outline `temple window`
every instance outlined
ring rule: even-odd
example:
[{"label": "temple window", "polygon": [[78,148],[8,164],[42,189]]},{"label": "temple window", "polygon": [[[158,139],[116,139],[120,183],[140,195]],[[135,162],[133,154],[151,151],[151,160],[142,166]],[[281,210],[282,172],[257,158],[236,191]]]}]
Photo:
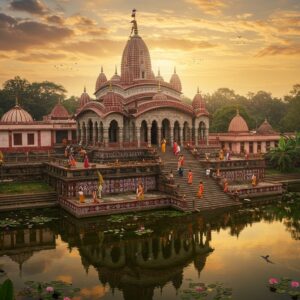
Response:
[{"label": "temple window", "polygon": [[34,133],[28,133],[27,136],[27,144],[30,145],[34,145]]},{"label": "temple window", "polygon": [[253,142],[249,142],[249,153],[253,153]]},{"label": "temple window", "polygon": [[22,134],[20,133],[14,133],[13,135],[13,139],[14,145],[22,145]]},{"label": "temple window", "polygon": [[142,71],[142,78],[145,78],[145,73],[146,72]]}]

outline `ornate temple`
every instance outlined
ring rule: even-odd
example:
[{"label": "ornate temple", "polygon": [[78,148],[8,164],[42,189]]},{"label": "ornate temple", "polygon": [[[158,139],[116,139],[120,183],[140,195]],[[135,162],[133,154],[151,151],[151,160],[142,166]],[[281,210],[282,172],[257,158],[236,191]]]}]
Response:
[{"label": "ornate temple", "polygon": [[132,28],[130,36],[123,51],[121,63],[121,74],[117,75],[117,69],[112,77],[108,80],[102,69],[96,81],[95,91],[96,101],[91,100],[85,89],[80,99],[80,106],[77,112],[77,137],[83,144],[103,146],[124,145],[140,146],[147,145],[158,145],[164,137],[170,144],[174,139],[181,144],[191,142],[197,145],[201,143],[205,144],[208,140],[209,120],[204,101],[198,91],[193,100],[192,105],[183,102],[181,81],[175,69],[169,82],[165,81],[158,71],[157,77],[153,73],[150,54],[147,45],[139,34],[135,11],[132,15]]}]

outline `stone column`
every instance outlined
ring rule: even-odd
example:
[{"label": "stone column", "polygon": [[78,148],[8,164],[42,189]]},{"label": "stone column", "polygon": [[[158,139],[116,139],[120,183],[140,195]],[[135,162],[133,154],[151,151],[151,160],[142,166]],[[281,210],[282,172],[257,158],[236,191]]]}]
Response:
[{"label": "stone column", "polygon": [[147,142],[149,147],[151,147],[151,127],[149,124],[147,127],[147,137],[148,141]]},{"label": "stone column", "polygon": [[183,146],[183,128],[179,128],[179,135],[180,141],[180,145]]},{"label": "stone column", "polygon": [[76,131],[77,129],[76,136],[77,141],[78,143],[81,139],[81,134],[80,130],[81,132],[80,125],[81,124],[77,123],[77,126]]},{"label": "stone column", "polygon": [[209,130],[207,127],[205,130],[205,137],[206,145],[209,145]]},{"label": "stone column", "polygon": [[198,130],[196,127],[195,130],[195,145],[196,147],[200,144],[198,142],[199,140],[198,134]]},{"label": "stone column", "polygon": [[172,127],[170,127],[170,141],[171,147],[173,145],[174,139],[174,128]]},{"label": "stone column", "polygon": [[241,149],[240,148],[240,142],[238,142],[235,144],[236,148],[236,153],[238,153],[239,154]]},{"label": "stone column", "polygon": [[97,134],[96,126],[97,125],[93,124],[92,131],[93,135],[92,140],[93,145],[97,144],[96,143],[97,138],[96,134]]},{"label": "stone column", "polygon": [[161,128],[159,127],[156,129],[158,130],[157,135],[157,143],[159,147],[160,144],[162,139],[161,138]]},{"label": "stone column", "polygon": [[141,128],[139,127],[136,128],[136,131],[137,143],[139,149],[141,145],[140,135],[140,132]]},{"label": "stone column", "polygon": [[124,141],[123,136],[123,127],[119,127],[119,143],[120,147],[123,147],[123,139]]},{"label": "stone column", "polygon": [[245,142],[244,144],[244,148],[247,154],[248,153],[249,155],[249,142]]},{"label": "stone column", "polygon": [[271,141],[270,144],[270,148],[275,148],[275,141]]},{"label": "stone column", "polygon": [[261,153],[266,153],[267,152],[266,149],[266,143],[267,142],[263,141],[261,143]]},{"label": "stone column", "polygon": [[253,142],[253,154],[257,154],[257,142]]},{"label": "stone column", "polygon": [[109,139],[108,134],[108,128],[104,127],[103,128],[103,142],[104,146],[108,146]]},{"label": "stone column", "polygon": [[86,141],[85,141],[88,146],[88,144],[90,139],[89,130],[88,126],[85,128],[86,132]]},{"label": "stone column", "polygon": [[100,144],[101,140],[101,127],[99,123],[98,130],[98,141]]}]

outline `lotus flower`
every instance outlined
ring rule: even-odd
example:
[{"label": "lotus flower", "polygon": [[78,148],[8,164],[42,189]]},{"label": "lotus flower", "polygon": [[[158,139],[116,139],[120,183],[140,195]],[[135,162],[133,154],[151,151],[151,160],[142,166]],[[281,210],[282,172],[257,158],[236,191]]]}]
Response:
[{"label": "lotus flower", "polygon": [[195,289],[196,291],[200,293],[201,292],[205,290],[203,287],[199,286],[198,285]]},{"label": "lotus flower", "polygon": [[278,284],[278,280],[275,278],[270,278],[269,280],[269,284],[274,285],[274,284]]},{"label": "lotus flower", "polygon": [[63,300],[72,300],[68,297],[64,297]]},{"label": "lotus flower", "polygon": [[291,287],[296,288],[298,288],[300,285],[300,283],[297,281],[292,281],[291,283]]},{"label": "lotus flower", "polygon": [[54,292],[54,288],[50,286],[49,285],[46,289],[47,292],[50,293]]}]

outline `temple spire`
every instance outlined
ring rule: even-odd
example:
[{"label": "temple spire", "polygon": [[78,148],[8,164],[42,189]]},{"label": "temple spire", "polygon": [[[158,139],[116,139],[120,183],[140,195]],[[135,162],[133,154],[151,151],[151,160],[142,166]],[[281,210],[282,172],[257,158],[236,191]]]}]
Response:
[{"label": "temple spire", "polygon": [[84,93],[86,93],[86,86],[84,86]]},{"label": "temple spire", "polygon": [[201,93],[200,92],[199,89],[199,85],[197,88],[197,94]]},{"label": "temple spire", "polygon": [[117,75],[117,65],[115,65],[115,75]]},{"label": "temple spire", "polygon": [[112,91],[112,84],[113,83],[109,82],[109,91]]},{"label": "temple spire", "polygon": [[236,114],[239,115],[239,108],[236,109]]},{"label": "temple spire", "polygon": [[103,66],[101,64],[101,73],[103,73]]},{"label": "temple spire", "polygon": [[158,92],[162,91],[161,90],[161,87],[160,80],[158,82]]},{"label": "temple spire", "polygon": [[176,74],[176,66],[174,66],[174,74]]},{"label": "temple spire", "polygon": [[132,23],[132,27],[130,36],[131,36],[133,32],[135,34],[133,35],[138,35],[138,30],[136,18],[136,9],[133,9],[132,12],[131,17],[133,18],[131,22],[129,23]]}]

